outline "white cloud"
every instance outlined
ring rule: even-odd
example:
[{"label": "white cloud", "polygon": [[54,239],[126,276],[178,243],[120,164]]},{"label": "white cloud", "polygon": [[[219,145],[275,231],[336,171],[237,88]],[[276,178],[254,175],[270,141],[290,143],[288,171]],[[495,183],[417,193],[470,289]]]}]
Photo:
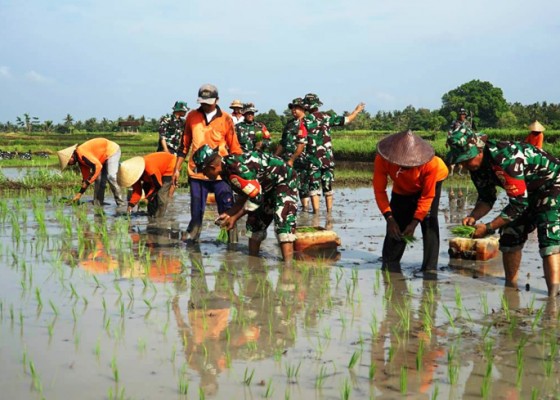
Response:
[{"label": "white cloud", "polygon": [[52,79],[48,78],[37,72],[33,70],[32,70],[25,74],[26,79],[32,82],[39,83],[48,83],[52,82]]},{"label": "white cloud", "polygon": [[0,66],[0,76],[1,78],[10,79],[12,76],[9,67],[5,66]]}]

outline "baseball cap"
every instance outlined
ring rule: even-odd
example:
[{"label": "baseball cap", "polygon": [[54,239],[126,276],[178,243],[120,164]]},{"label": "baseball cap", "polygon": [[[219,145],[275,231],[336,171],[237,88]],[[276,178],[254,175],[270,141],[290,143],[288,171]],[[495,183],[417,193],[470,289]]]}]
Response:
[{"label": "baseball cap", "polygon": [[218,89],[213,85],[209,84],[205,84],[200,87],[200,88],[198,92],[198,97],[197,102],[200,103],[211,104],[215,104],[218,97]]}]

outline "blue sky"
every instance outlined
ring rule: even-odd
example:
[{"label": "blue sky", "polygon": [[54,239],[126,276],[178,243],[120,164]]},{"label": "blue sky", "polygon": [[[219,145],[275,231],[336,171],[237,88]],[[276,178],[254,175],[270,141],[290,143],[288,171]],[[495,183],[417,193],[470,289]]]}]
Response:
[{"label": "blue sky", "polygon": [[501,88],[507,101],[528,104],[540,101],[560,103],[560,0],[473,0],[469,2],[434,0],[415,1],[407,0],[240,1],[50,0],[0,0],[0,122],[13,121],[23,113],[60,123],[68,112],[76,119],[135,116],[158,117],[168,112],[175,100],[180,99],[195,107],[197,90],[202,83],[211,82],[219,88],[221,105],[227,107],[234,98],[254,102],[260,111],[272,109],[282,112],[290,100],[309,92],[317,93],[326,107],[340,112],[352,109],[360,100],[365,102],[367,111],[402,109],[408,105],[433,109],[440,107],[442,94],[473,79],[488,81]]}]

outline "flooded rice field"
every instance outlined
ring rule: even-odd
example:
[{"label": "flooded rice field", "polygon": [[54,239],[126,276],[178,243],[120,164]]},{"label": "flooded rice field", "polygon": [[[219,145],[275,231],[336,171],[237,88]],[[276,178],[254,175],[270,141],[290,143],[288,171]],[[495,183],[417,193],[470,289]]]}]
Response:
[{"label": "flooded rice field", "polygon": [[262,258],[248,258],[246,236],[233,249],[215,240],[220,230],[212,222],[217,212],[210,207],[200,245],[188,248],[181,239],[190,217],[186,190],[178,191],[165,224],[150,225],[143,211],[128,217],[117,216],[114,205],[105,205],[105,214],[94,211],[90,203],[72,207],[61,201],[63,194],[8,197],[0,199],[0,386],[3,399],[95,399],[260,399],[337,399],[342,398],[503,399],[559,398],[560,378],[557,300],[548,301],[535,235],[531,237],[523,255],[519,290],[505,288],[500,258],[485,262],[451,262],[447,254],[449,231],[472,207],[475,193],[455,182],[444,187],[440,208],[441,248],[437,278],[417,274],[422,258],[421,239],[406,250],[401,273],[382,272],[380,258],[385,226],[369,188],[338,188],[335,194],[335,210],[332,216],[300,214],[299,225],[325,226],[337,232],[343,243],[332,257],[307,258],[284,268],[272,229],[262,248]]}]

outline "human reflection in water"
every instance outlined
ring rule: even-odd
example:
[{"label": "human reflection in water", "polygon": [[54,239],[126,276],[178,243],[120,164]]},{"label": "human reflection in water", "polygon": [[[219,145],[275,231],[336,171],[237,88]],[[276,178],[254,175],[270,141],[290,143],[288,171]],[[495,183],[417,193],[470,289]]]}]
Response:
[{"label": "human reflection in water", "polygon": [[449,217],[446,222],[453,224],[461,224],[464,213],[465,206],[466,200],[466,195],[468,195],[468,188],[456,187],[449,187]]},{"label": "human reflection in water", "polygon": [[[375,376],[373,390],[380,390],[387,398],[399,396],[400,390],[400,383],[401,369],[406,367],[408,379],[408,393],[420,393],[427,398],[434,379],[434,374],[441,358],[445,355],[442,347],[437,340],[437,333],[435,327],[435,310],[439,301],[437,286],[433,281],[423,280],[422,292],[418,311],[412,310],[411,295],[407,288],[406,280],[401,273],[395,272],[383,271],[383,280],[385,288],[386,308],[386,314],[380,324],[377,337],[372,339],[371,362],[375,369]],[[423,354],[421,358],[421,369],[417,369],[417,357],[419,353]]]}]

